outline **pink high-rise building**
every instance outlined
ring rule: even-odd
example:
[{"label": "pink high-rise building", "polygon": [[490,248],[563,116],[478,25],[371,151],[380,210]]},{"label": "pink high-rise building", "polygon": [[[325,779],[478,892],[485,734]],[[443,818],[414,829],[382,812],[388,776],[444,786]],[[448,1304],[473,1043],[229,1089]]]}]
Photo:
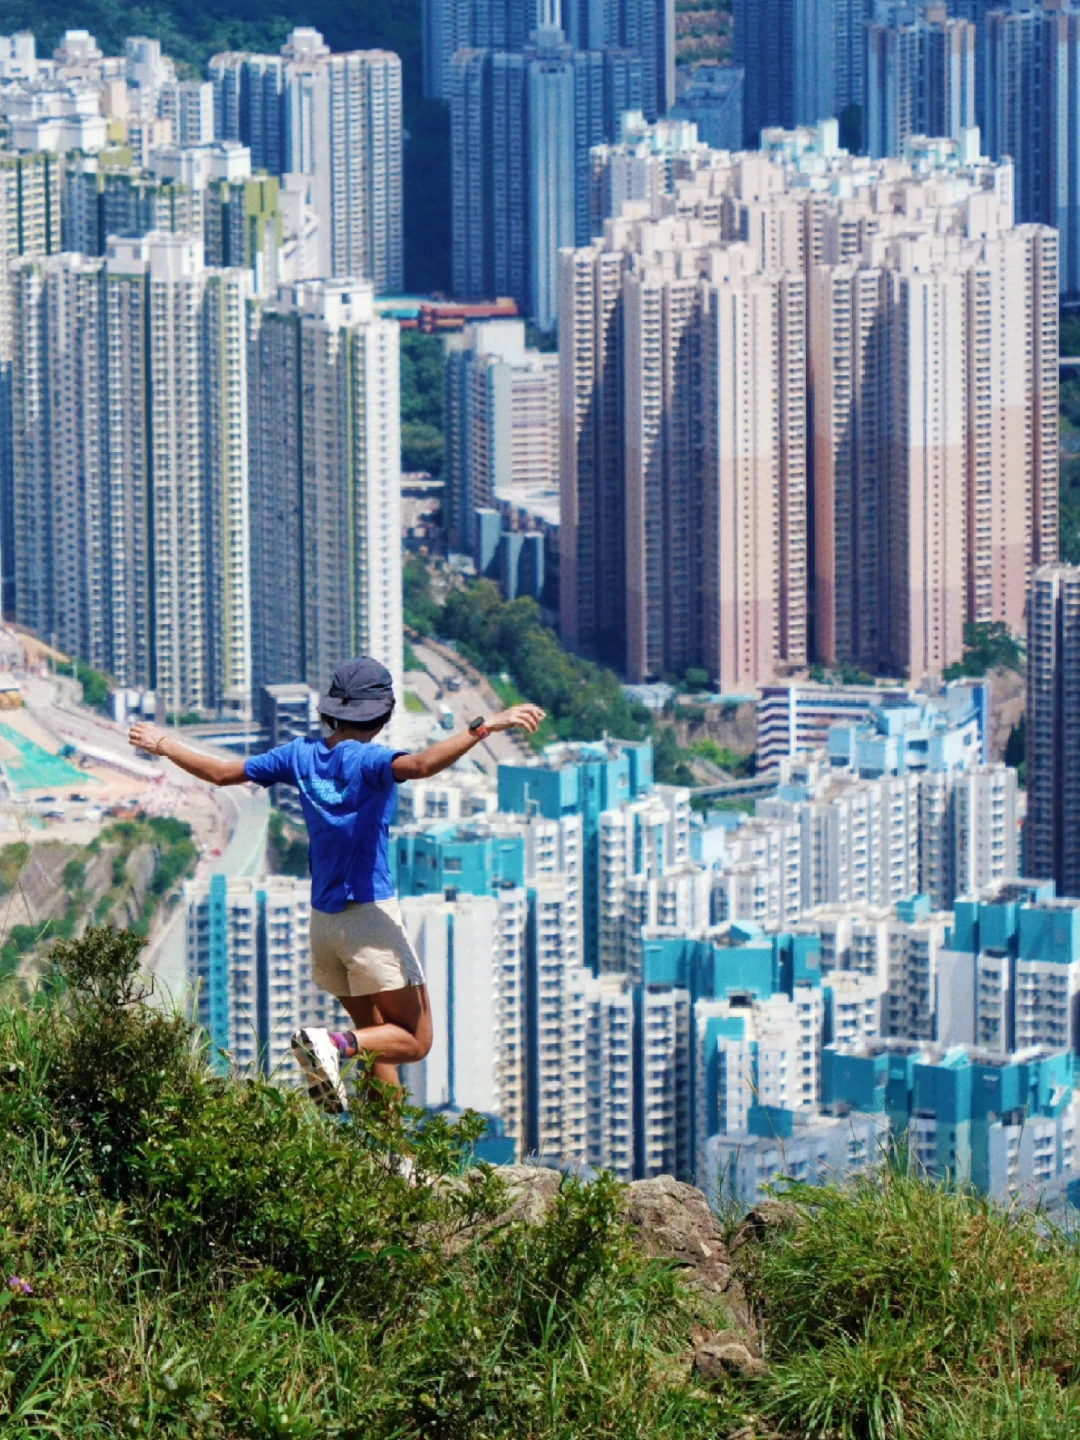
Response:
[{"label": "pink high-rise building", "polygon": [[1022,633],[1029,574],[1057,554],[1057,234],[1047,227],[1014,224],[1012,166],[979,158],[974,131],[957,141],[911,139],[902,159],[871,160],[839,151],[832,121],[812,130],[765,132],[760,153],[735,155],[690,146],[671,185],[621,209],[591,246],[562,254],[560,299],[562,627],[568,643],[623,667],[634,681],[702,667],[723,690],[742,690],[818,659],[921,680],[962,657],[966,624],[999,621]]},{"label": "pink high-rise building", "polygon": [[848,661],[920,680],[962,657],[965,623],[1003,621],[1016,633],[1024,630],[1026,587],[1033,566],[1056,554],[1056,473],[1057,348],[1056,235],[1043,227],[1023,226],[980,239],[913,231],[869,242],[855,260],[815,266],[810,283],[815,496],[816,654],[826,662]]},{"label": "pink high-rise building", "polygon": [[[655,225],[616,220],[590,250],[563,254],[563,325],[571,325],[578,344],[563,347],[563,459],[564,631],[571,642],[609,654],[620,639],[626,672],[637,681],[701,666],[731,691],[806,662],[805,299],[802,276],[760,271],[748,245],[725,245],[705,226],[672,218]],[[607,552],[609,580],[592,557]]]}]

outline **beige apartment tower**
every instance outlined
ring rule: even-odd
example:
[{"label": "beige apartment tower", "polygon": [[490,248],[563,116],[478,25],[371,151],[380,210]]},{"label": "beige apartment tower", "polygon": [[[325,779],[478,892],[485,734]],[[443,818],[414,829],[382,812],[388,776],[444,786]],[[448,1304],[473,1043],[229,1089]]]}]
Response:
[{"label": "beige apartment tower", "polygon": [[703,666],[727,690],[749,687],[807,659],[805,288],[802,276],[760,271],[750,246],[722,243],[710,227],[669,219],[655,224],[626,218],[607,222],[604,240],[562,257],[562,619],[570,643],[620,661],[636,682]]},{"label": "beige apartment tower", "polygon": [[317,30],[294,29],[282,52],[285,59],[283,98],[286,170],[311,175],[313,206],[319,217],[320,276],[362,277],[373,282],[376,291],[399,290],[403,283],[402,124],[401,59],[394,53],[376,50],[331,54]]},{"label": "beige apartment tower", "polygon": [[114,676],[121,685],[156,691],[167,711],[245,711],[250,703],[247,480],[248,450],[245,312],[252,288],[249,270],[204,268],[201,240],[157,232],[135,239],[113,239],[104,259],[66,254],[20,264],[12,269],[15,364],[13,496],[17,618],[74,655]]},{"label": "beige apartment tower", "polygon": [[813,267],[811,282],[811,362],[815,495],[816,650],[819,658],[922,679],[962,656],[966,622],[1004,621],[1013,632],[1024,631],[1027,580],[1034,566],[1056,555],[1057,473],[1057,312],[1056,235],[1043,227],[1025,226],[970,240],[925,234],[872,239],[856,259]]},{"label": "beige apartment tower", "polygon": [[[561,372],[561,596],[563,633],[569,644],[642,680],[704,667],[720,689],[739,692],[817,660],[920,681],[963,657],[966,625],[998,621],[1022,633],[1029,576],[1057,555],[1058,239],[1048,226],[1015,224],[1013,166],[981,158],[974,130],[954,140],[910,137],[900,158],[852,157],[838,147],[835,121],[812,128],[764,131],[760,152],[739,154],[682,146],[670,176],[625,201],[591,245],[562,255],[559,331]],[[600,166],[633,160],[641,135],[594,157]]]},{"label": "beige apartment tower", "polygon": [[254,685],[303,682],[322,690],[344,656],[369,653],[389,668],[399,694],[403,669],[400,561],[400,461],[398,325],[376,314],[371,284],[359,281],[315,279],[281,287],[275,303],[251,307],[249,332],[251,561]]}]

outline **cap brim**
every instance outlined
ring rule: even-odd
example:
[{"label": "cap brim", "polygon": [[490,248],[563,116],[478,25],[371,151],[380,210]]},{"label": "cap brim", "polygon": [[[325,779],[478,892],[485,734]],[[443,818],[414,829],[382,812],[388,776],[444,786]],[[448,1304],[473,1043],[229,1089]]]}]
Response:
[{"label": "cap brim", "polygon": [[364,700],[344,701],[325,696],[321,696],[319,702],[319,713],[340,720],[362,723],[383,718],[393,707],[393,701],[388,705],[384,700]]}]

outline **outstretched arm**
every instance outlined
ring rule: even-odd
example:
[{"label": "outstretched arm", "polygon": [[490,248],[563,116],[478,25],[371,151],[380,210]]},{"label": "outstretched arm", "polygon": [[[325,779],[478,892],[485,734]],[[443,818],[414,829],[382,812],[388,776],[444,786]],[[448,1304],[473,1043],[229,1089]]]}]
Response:
[{"label": "outstretched arm", "polygon": [[[480,743],[481,738],[466,730],[438,742],[418,754],[400,755],[393,760],[393,773],[395,781],[429,778],[448,768]],[[486,732],[493,732],[521,728],[534,734],[547,714],[540,707],[530,704],[523,704],[511,708],[486,722]]]},{"label": "outstretched arm", "polygon": [[245,782],[244,760],[240,758],[211,756],[195,750],[172,737],[155,725],[141,722],[131,727],[128,739],[132,746],[170,759],[182,769],[196,778],[218,786],[239,784]]}]

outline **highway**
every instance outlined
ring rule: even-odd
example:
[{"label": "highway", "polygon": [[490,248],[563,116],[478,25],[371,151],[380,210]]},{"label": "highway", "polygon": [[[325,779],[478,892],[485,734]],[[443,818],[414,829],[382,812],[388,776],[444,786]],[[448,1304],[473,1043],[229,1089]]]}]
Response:
[{"label": "highway", "polygon": [[[258,876],[263,873],[270,805],[268,791],[252,786],[239,786],[217,791],[218,798],[232,817],[232,836],[221,857],[204,857],[200,862],[193,878],[204,879],[213,873],[223,873],[230,878]],[[155,979],[155,1000],[165,1007],[185,1002],[187,990],[185,939],[185,908],[182,900],[175,907],[164,926],[153,938],[147,952],[147,970]]]},{"label": "highway", "polygon": [[[436,719],[439,705],[445,704],[454,716],[457,728],[462,728],[479,715],[490,717],[504,707],[482,674],[452,650],[436,641],[413,639],[413,649],[427,672],[409,671],[406,676],[406,686],[427,704]],[[532,754],[531,750],[513,733],[502,732],[490,737],[474,750],[469,757],[486,774],[495,779],[500,761],[519,762]],[[458,691],[447,689],[446,681],[452,678],[460,679],[462,683]]]}]

